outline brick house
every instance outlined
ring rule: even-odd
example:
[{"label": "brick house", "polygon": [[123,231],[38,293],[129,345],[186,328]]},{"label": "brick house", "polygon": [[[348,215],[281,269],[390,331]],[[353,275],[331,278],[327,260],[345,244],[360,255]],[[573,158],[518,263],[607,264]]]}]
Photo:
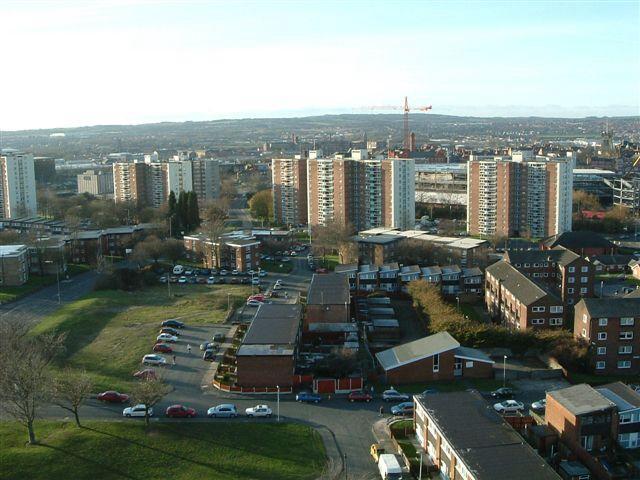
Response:
[{"label": "brick house", "polygon": [[357,287],[357,277],[359,269],[358,263],[351,263],[349,264],[340,264],[335,266],[334,271],[337,274],[341,274],[346,276],[349,280],[350,291],[355,291]]},{"label": "brick house", "polygon": [[303,336],[305,341],[315,339],[324,341],[339,340],[344,340],[344,332],[351,331],[353,326],[351,319],[351,301],[349,283],[347,276],[334,273],[328,274],[314,274],[308,291],[305,315],[303,321]]},{"label": "brick house", "polygon": [[524,330],[528,328],[561,328],[564,323],[564,306],[559,298],[532,280],[506,261],[499,261],[488,267],[485,272],[485,302],[489,313],[493,318],[498,319],[508,328]]},{"label": "brick house", "polygon": [[592,359],[595,374],[612,375],[640,375],[640,297],[633,298],[625,297],[623,298],[593,298],[581,300],[575,307],[574,322],[574,336],[585,340],[593,346]]},{"label": "brick house", "polygon": [[381,265],[395,260],[397,250],[404,238],[397,235],[378,235],[370,236],[360,235],[352,238],[358,247],[358,258],[363,262],[368,263],[372,263],[376,265]]},{"label": "brick house", "polygon": [[616,404],[589,385],[585,384],[579,384],[563,389],[547,392],[546,399],[545,419],[547,426],[557,433],[561,443],[560,454],[564,456],[574,455],[581,462],[599,479],[607,479],[611,478],[595,457],[610,451],[615,441],[618,421]]},{"label": "brick house", "polygon": [[561,479],[554,471],[491,406],[484,400],[478,391],[460,391],[423,396],[419,395],[414,396],[415,412],[413,421],[417,441],[432,462],[440,471],[438,478],[446,478],[454,480],[555,480]]},{"label": "brick house", "polygon": [[193,259],[201,259],[207,268],[215,268],[236,269],[243,272],[258,268],[260,264],[260,252],[261,242],[250,234],[241,232],[231,232],[220,237],[217,242],[212,242],[205,234],[188,235],[183,237],[184,246],[188,256]]},{"label": "brick house", "polygon": [[29,250],[27,246],[23,245],[2,245],[0,248],[0,286],[17,286],[22,285],[28,281],[29,277]]},{"label": "brick house", "polygon": [[640,394],[627,385],[621,382],[614,382],[596,388],[598,392],[616,404],[618,416],[617,436],[616,439],[619,446],[625,449],[633,449],[640,448]]},{"label": "brick house", "polygon": [[616,253],[617,247],[611,242],[598,233],[583,231],[571,231],[551,236],[543,240],[539,247],[544,250],[550,250],[559,246],[572,251],[581,256],[586,257],[596,255],[608,255]]},{"label": "brick house", "polygon": [[251,324],[236,354],[237,366],[237,385],[244,387],[292,387],[296,360],[302,314],[302,306],[298,304],[264,304],[259,306]]},{"label": "brick house", "polygon": [[493,378],[493,361],[481,351],[461,346],[448,332],[444,331],[386,350],[376,353],[376,359],[384,373],[387,384],[391,385],[439,380],[451,380],[459,378]]},{"label": "brick house", "polygon": [[631,255],[626,255],[619,254],[615,255],[602,255],[592,256],[587,259],[594,265],[594,268],[597,273],[625,273],[630,268],[629,264],[635,258]]}]

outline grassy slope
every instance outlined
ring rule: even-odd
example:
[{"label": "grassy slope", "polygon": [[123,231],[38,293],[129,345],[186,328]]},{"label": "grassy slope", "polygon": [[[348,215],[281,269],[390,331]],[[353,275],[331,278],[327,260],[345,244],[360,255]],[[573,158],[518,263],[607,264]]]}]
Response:
[{"label": "grassy slope", "polygon": [[[52,285],[56,283],[56,275],[46,275],[42,276],[38,275],[30,275],[29,279],[24,285],[16,286],[7,286],[0,288],[0,304],[16,300],[24,296],[34,292],[44,287]],[[72,276],[89,271],[91,267],[84,265],[79,265],[69,264],[67,273]]]},{"label": "grassy slope", "polygon": [[24,447],[26,435],[24,429],[14,422],[0,423],[0,437],[4,439],[0,444],[0,479],[51,479],[55,478],[92,479],[116,479],[127,478],[147,480],[169,478],[177,480],[258,479],[309,479],[317,477],[324,463],[324,449],[319,435],[309,427],[293,424],[258,423],[245,424],[220,422],[210,423],[155,423],[147,433],[141,422],[87,422],[86,428],[78,429],[70,423],[42,421],[35,426],[42,446]]},{"label": "grassy slope", "polygon": [[93,377],[96,384],[96,390],[111,389],[125,390],[133,379],[131,374],[140,367],[140,360],[144,354],[150,353],[161,321],[170,318],[181,318],[190,324],[212,324],[225,320],[228,292],[238,301],[242,301],[250,293],[247,286],[214,286],[189,285],[173,287],[173,293],[181,296],[167,298],[166,287],[152,287],[139,292],[105,291],[93,292],[82,299],[66,305],[35,327],[33,332],[57,331],[67,333],[66,348],[63,359],[65,366],[86,369]]}]

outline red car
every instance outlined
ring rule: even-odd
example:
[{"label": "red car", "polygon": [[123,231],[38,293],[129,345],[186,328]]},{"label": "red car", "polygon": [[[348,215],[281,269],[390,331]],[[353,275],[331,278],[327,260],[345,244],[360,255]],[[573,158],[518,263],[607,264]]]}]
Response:
[{"label": "red car", "polygon": [[165,343],[156,343],[153,348],[154,353],[155,352],[170,353],[172,352],[172,347],[169,345]]},{"label": "red car", "polygon": [[371,401],[373,397],[372,396],[369,392],[363,391],[356,391],[349,393],[348,397],[347,397],[350,402],[367,402],[367,403]]},{"label": "red car", "polygon": [[315,273],[324,274],[328,273],[328,269],[324,268],[317,268]]},{"label": "red car", "polygon": [[112,403],[124,403],[129,400],[129,396],[125,394],[122,394],[116,391],[108,391],[101,393],[97,396],[98,400],[107,402]]},{"label": "red car", "polygon": [[132,375],[136,378],[144,380],[155,379],[156,379],[156,373],[154,369],[150,368],[146,369],[144,369],[136,372]]},{"label": "red car", "polygon": [[195,409],[183,406],[184,405],[173,405],[168,407],[165,412],[167,417],[176,418],[191,418],[196,416],[196,412]]}]

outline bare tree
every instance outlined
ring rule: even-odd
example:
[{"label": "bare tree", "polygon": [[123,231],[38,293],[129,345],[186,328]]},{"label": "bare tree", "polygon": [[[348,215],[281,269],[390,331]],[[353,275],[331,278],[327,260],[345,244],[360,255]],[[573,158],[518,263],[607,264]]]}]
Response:
[{"label": "bare tree", "polygon": [[145,406],[145,424],[149,426],[149,409],[158,403],[167,392],[167,387],[159,378],[147,378],[135,384],[132,391],[132,396],[135,403],[142,404]]},{"label": "bare tree", "polygon": [[79,416],[79,409],[92,391],[93,387],[93,382],[90,376],[84,371],[77,373],[70,369],[65,369],[65,371],[55,379],[54,386],[54,403],[73,414],[77,426],[81,427]]},{"label": "bare tree", "polygon": [[177,261],[184,257],[185,253],[185,250],[183,241],[176,239],[170,238],[163,241],[163,253],[165,257],[171,261],[174,266]]},{"label": "bare tree", "polygon": [[64,341],[64,335],[46,334],[35,337],[29,334],[26,326],[2,321],[0,325],[0,336],[3,340],[3,346],[0,352],[0,404],[4,410],[27,429],[30,444],[37,443],[34,425],[38,415],[39,407],[51,400],[52,373],[48,366],[62,348]]},{"label": "bare tree", "polygon": [[209,242],[210,248],[211,267],[220,268],[220,238],[225,230],[225,223],[228,218],[228,211],[223,202],[210,202],[204,210],[202,226],[202,230]]},{"label": "bare tree", "polygon": [[352,242],[351,238],[354,232],[354,228],[350,225],[344,225],[338,222],[332,221],[323,226],[318,226],[314,227],[312,237],[313,242],[312,246],[315,252],[321,252],[324,258],[328,252],[336,252],[340,257],[341,263],[345,263],[345,253],[352,253],[348,244]]}]

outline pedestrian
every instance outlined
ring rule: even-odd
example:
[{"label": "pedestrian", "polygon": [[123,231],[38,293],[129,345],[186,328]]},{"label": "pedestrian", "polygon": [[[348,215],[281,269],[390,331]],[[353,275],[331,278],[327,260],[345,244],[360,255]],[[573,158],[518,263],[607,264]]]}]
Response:
[{"label": "pedestrian", "polygon": [[190,355],[191,352],[191,346],[189,343],[187,346],[187,350]]},{"label": "pedestrian", "polygon": [[175,353],[172,357],[172,363],[174,367],[176,364],[176,356]]},{"label": "pedestrian", "polygon": [[379,416],[383,416],[384,412],[384,406],[380,406],[379,411]]}]

